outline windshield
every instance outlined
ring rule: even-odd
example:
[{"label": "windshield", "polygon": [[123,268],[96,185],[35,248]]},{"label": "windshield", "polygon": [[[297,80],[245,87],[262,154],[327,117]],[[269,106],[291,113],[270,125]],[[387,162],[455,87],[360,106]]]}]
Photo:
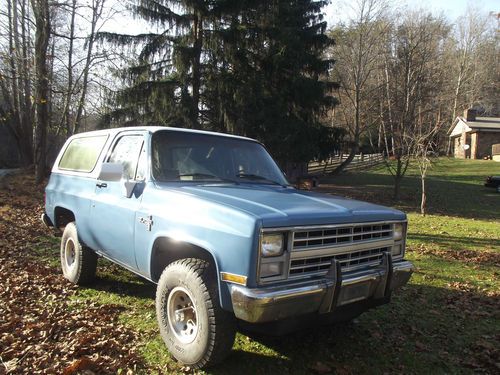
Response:
[{"label": "windshield", "polygon": [[152,137],[152,169],[154,178],[159,181],[169,182],[174,181],[223,181],[289,185],[281,171],[262,145],[256,142],[234,138],[205,134],[171,131],[157,131]]}]

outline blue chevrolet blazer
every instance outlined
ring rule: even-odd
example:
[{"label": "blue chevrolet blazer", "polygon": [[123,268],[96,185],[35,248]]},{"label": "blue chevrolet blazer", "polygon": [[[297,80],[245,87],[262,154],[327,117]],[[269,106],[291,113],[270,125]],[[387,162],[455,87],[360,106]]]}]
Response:
[{"label": "blue chevrolet blazer", "polygon": [[407,221],[404,213],[394,209],[339,197],[298,190],[291,186],[263,145],[252,139],[223,134],[166,127],[129,127],[83,133],[68,138],[55,162],[46,191],[44,223],[62,230],[60,258],[64,277],[76,284],[88,284],[95,278],[98,257],[102,256],[157,284],[156,311],[161,335],[168,349],[177,360],[194,368],[207,367],[222,360],[231,350],[238,324],[269,329],[285,323],[349,320],[372,307],[389,302],[392,291],[407,283],[413,270],[412,264],[404,259]]}]

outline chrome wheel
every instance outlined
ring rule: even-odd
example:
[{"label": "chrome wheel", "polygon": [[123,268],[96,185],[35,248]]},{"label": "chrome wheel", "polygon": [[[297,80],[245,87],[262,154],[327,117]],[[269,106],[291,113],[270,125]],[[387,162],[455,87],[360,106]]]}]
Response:
[{"label": "chrome wheel", "polygon": [[217,290],[217,269],[206,260],[194,258],[185,258],[173,262],[164,269],[159,279],[156,294],[156,312],[161,336],[170,352],[177,360],[193,369],[201,369],[219,363],[230,352],[234,342],[236,327],[236,322],[233,314],[222,309],[220,305]]},{"label": "chrome wheel", "polygon": [[178,286],[173,289],[168,296],[167,307],[168,319],[170,328],[178,340],[184,344],[188,344],[194,341],[197,335],[198,329],[196,308],[193,302],[193,299],[185,288]]},{"label": "chrome wheel", "polygon": [[78,285],[83,285],[89,283],[94,280],[96,271],[97,261],[97,254],[92,250],[82,245],[79,240],[76,225],[73,221],[66,225],[61,239],[60,252],[60,257],[61,267],[64,277],[71,282]]},{"label": "chrome wheel", "polygon": [[65,244],[64,255],[67,268],[72,268],[75,263],[76,255],[75,245],[72,239],[70,238],[69,237]]}]

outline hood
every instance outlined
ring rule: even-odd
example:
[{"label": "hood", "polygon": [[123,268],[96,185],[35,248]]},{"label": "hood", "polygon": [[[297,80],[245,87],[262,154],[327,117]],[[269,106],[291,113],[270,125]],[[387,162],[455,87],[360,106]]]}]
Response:
[{"label": "hood", "polygon": [[330,195],[298,190],[289,187],[285,188],[280,186],[259,184],[246,184],[234,185],[230,184],[182,185],[177,185],[158,183],[157,187],[162,190],[172,190],[193,196],[242,211],[261,219],[264,227],[316,225],[380,221],[405,220],[406,216],[403,212],[390,208],[365,202]]}]

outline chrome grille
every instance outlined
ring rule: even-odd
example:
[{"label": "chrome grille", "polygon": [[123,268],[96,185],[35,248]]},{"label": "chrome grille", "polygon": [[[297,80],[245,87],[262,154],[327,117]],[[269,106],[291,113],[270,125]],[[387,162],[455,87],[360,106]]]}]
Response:
[{"label": "chrome grille", "polygon": [[392,237],[392,224],[383,224],[349,225],[330,228],[321,228],[301,231],[295,231],[293,239],[293,251],[301,250],[305,250],[324,247],[340,246],[345,245],[387,239]]},{"label": "chrome grille", "polygon": [[313,257],[297,259],[291,259],[289,275],[291,279],[293,277],[312,276],[322,276],[326,274],[331,264],[332,259],[336,259],[340,262],[343,272],[378,265],[382,262],[383,252],[390,251],[390,247],[381,247],[372,249],[364,250]]}]

